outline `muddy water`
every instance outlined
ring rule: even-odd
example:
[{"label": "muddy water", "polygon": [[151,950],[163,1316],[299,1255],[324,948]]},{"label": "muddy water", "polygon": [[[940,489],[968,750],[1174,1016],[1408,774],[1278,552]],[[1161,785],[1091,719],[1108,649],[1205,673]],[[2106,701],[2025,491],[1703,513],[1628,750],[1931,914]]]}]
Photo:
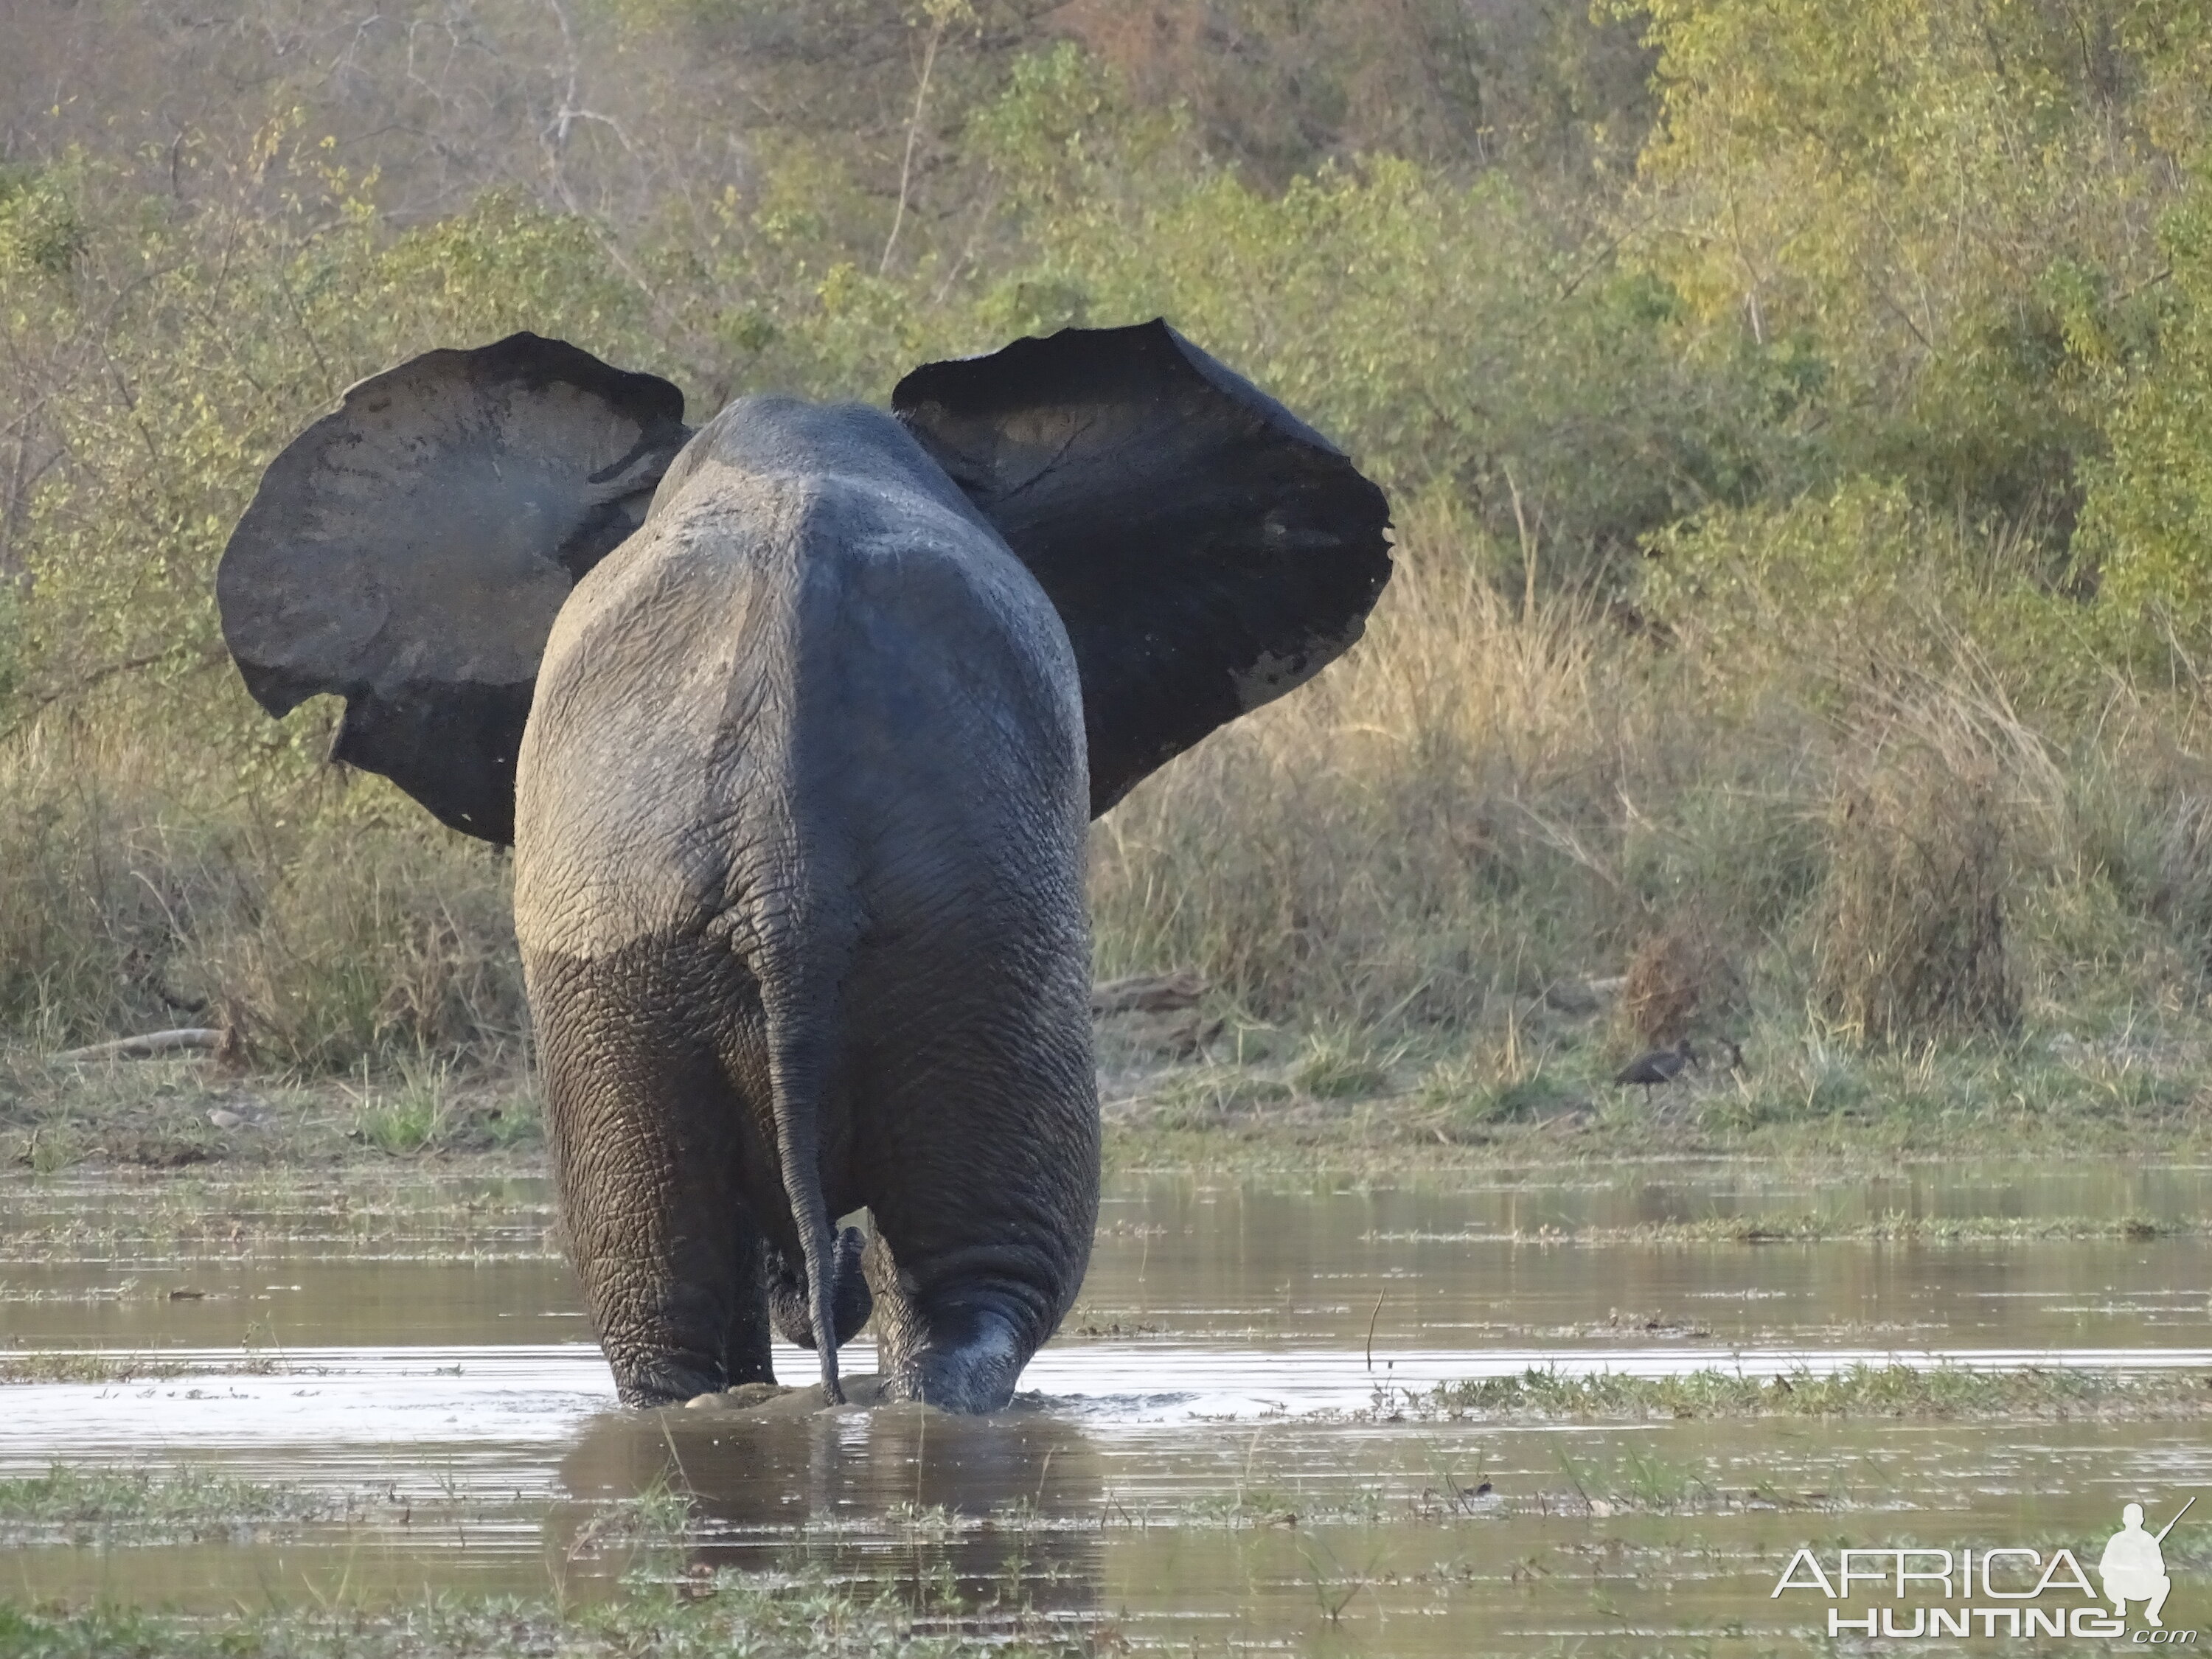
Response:
[{"label": "muddy water", "polygon": [[[130,1380],[0,1387],[0,1476],[65,1463],[167,1468],[190,1462],[321,1494],[320,1514],[283,1525],[0,1533],[3,1590],[224,1606],[286,1586],[366,1595],[423,1586],[580,1590],[701,1562],[769,1573],[940,1589],[1182,1652],[1264,1644],[1379,1654],[1650,1650],[1664,1634],[1747,1651],[1820,1626],[1820,1606],[1767,1595],[1800,1543],[2072,1543],[2093,1559],[2125,1500],[2212,1487],[2212,1438],[2202,1422],[1512,1424],[1432,1420],[1370,1408],[1437,1382],[1523,1370],[1822,1369],[1856,1360],[2212,1369],[2212,1241],[2197,1237],[1777,1244],[1577,1241],[1560,1234],[1741,1217],[1818,1217],[1837,1231],[1879,1216],[2197,1219],[2212,1194],[2212,1170],[1961,1172],[1824,1187],[1771,1171],[1457,1180],[1376,1190],[1125,1178],[1109,1190],[1083,1304],[1027,1374],[1019,1409],[985,1423],[903,1413],[787,1419],[618,1413],[566,1272],[548,1248],[546,1195],[532,1183],[431,1183],[379,1207],[330,1190],[40,1184],[0,1187],[0,1340],[13,1350],[145,1352],[156,1367]],[[2178,1582],[2168,1623],[2212,1622],[2212,1559],[2183,1530],[2167,1547]],[[639,1542],[635,1498],[670,1490],[688,1499],[680,1540]],[[812,1357],[782,1351],[780,1374],[805,1381]],[[865,1340],[847,1352],[848,1374],[872,1366]]]}]

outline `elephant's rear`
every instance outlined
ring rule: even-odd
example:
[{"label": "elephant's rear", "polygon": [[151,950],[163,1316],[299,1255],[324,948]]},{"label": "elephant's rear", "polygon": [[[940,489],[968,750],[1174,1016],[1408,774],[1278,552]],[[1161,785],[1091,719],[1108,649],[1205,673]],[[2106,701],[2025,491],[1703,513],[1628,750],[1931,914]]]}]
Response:
[{"label": "elephant's rear", "polygon": [[[517,906],[574,1244],[620,1378],[633,1349],[639,1397],[664,1396],[756,1368],[744,1284],[702,1299],[696,1289],[752,1272],[716,1216],[739,1206],[770,1247],[808,1260],[818,1329],[832,1289],[821,1269],[831,1216],[867,1203],[898,1270],[872,1273],[889,1370],[947,1403],[996,1404],[1079,1283],[1095,1206],[1097,1150],[1080,869],[1087,801],[1079,695],[1064,632],[1036,585],[896,430],[829,431],[825,453],[753,450],[740,407],[704,431],[665,485],[647,526],[580,586],[549,641],[518,774]],[[647,1226],[617,1196],[644,1188],[659,1194]]]},{"label": "elephant's rear", "polygon": [[1025,915],[1042,904],[1081,922],[1080,865],[1087,812],[1081,694],[1065,632],[1041,587],[896,423],[871,410],[821,408],[765,398],[738,404],[699,434],[667,477],[647,526],[579,585],[547,642],[518,771],[518,926],[543,948],[586,955],[720,921],[775,929],[791,906],[807,904],[806,929],[838,931],[837,900],[858,896],[895,927],[953,901],[995,908],[992,886],[1016,881]]}]

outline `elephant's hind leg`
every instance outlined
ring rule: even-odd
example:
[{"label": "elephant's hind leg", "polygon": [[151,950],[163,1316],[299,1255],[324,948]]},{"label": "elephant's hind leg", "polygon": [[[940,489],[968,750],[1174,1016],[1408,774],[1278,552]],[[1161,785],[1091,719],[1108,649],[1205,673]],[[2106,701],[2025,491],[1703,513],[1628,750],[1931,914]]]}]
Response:
[{"label": "elephant's hind leg", "polygon": [[745,1382],[771,1380],[762,1234],[743,1196],[741,1112],[711,1031],[699,1031],[698,1011],[729,996],[729,987],[692,983],[709,969],[659,948],[638,948],[605,961],[532,960],[529,975],[547,1097],[549,1133],[571,1256],[624,1404],[663,1405]]},{"label": "elephant's hind leg", "polygon": [[[1060,972],[977,974],[976,980],[1005,994],[894,1024],[891,1042],[878,1053],[868,1097],[867,1195],[879,1232],[867,1261],[885,1399],[920,1400],[955,1412],[994,1412],[1007,1404],[1024,1365],[1054,1330],[1081,1286],[1095,1224],[1099,1175],[1097,1110],[1090,1050],[1087,976],[1081,961]],[[992,967],[981,949],[965,959]]]}]

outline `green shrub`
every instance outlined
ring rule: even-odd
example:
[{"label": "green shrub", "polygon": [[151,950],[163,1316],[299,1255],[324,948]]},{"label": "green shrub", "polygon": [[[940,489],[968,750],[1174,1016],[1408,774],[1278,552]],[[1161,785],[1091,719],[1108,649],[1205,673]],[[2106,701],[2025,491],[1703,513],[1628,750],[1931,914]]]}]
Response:
[{"label": "green shrub", "polygon": [[2101,571],[2099,602],[2136,658],[2203,684],[2212,652],[2212,171],[2199,171],[2186,198],[2165,216],[2161,240],[2172,265],[2172,293],[2155,360],[2136,378],[2112,421],[2112,454],[2094,473],[2081,531],[2084,553]]}]

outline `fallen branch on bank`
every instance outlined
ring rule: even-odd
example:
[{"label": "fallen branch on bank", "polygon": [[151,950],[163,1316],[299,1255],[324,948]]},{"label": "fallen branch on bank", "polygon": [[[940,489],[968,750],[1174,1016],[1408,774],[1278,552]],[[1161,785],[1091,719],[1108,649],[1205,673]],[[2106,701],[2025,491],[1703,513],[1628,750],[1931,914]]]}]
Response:
[{"label": "fallen branch on bank", "polygon": [[222,1048],[226,1034],[218,1028],[184,1028],[115,1039],[56,1054],[52,1058],[64,1063],[106,1060],[137,1060],[185,1053],[215,1053]]},{"label": "fallen branch on bank", "polygon": [[1161,1012],[1196,1006],[1204,990],[1204,981],[1196,972],[1187,969],[1164,975],[1139,975],[1095,986],[1091,998],[1092,1013],[1101,1016],[1125,1012]]}]

